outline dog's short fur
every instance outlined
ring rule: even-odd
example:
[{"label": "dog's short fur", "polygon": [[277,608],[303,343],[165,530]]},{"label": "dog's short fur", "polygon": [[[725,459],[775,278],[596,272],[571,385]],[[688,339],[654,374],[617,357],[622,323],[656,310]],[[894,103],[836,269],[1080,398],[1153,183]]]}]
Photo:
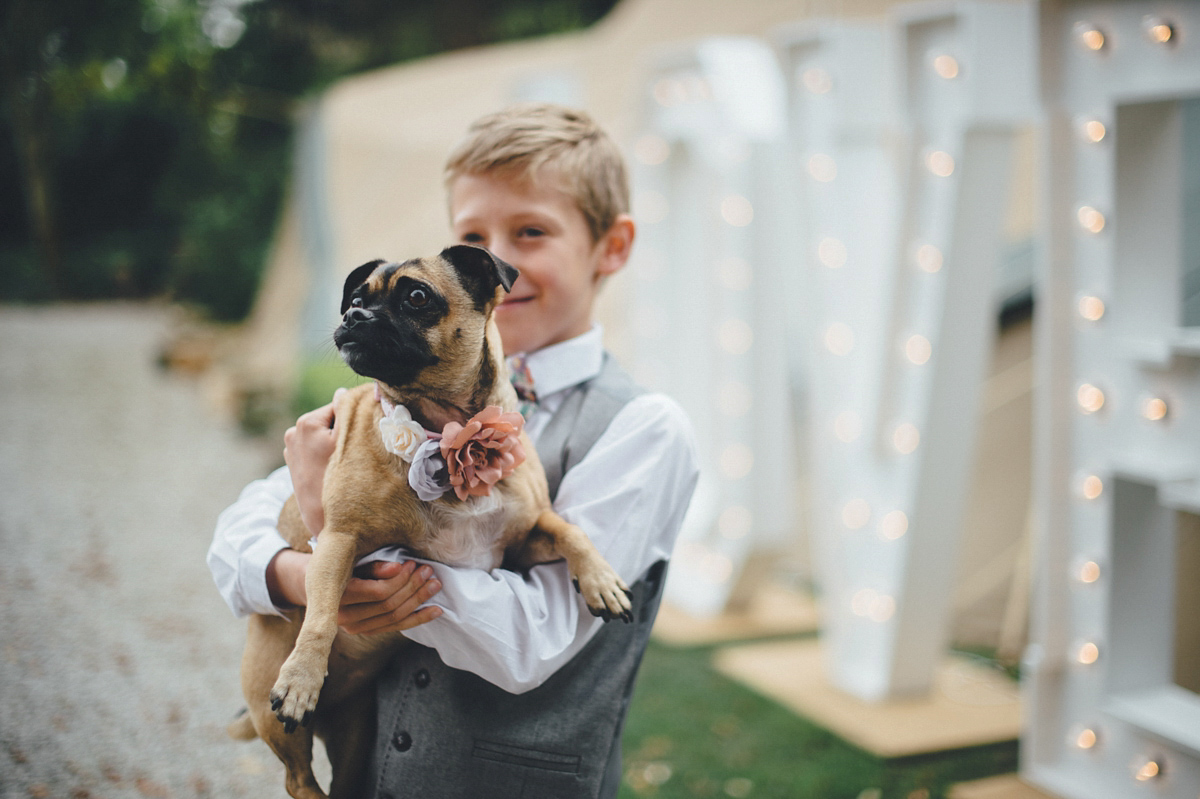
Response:
[{"label": "dog's short fur", "polygon": [[[357,558],[386,545],[402,545],[421,555],[455,564],[495,568],[503,562],[520,567],[564,558],[593,615],[630,619],[629,590],[581,531],[552,512],[545,476],[533,446],[522,433],[526,460],[512,475],[493,486],[491,496],[460,501],[452,491],[434,502],[419,501],[407,482],[407,463],[385,450],[377,427],[382,411],[373,386],[367,384],[344,394],[337,408],[339,435],[323,484],[325,523],[306,575],[307,607],[290,619],[261,615],[251,617],[241,673],[253,730],[270,745],[287,767],[287,791],[298,799],[323,797],[311,771],[312,728],[324,739],[334,769],[331,795],[356,798],[375,726],[372,679],[392,654],[400,635],[350,636],[337,627],[338,604]],[[450,420],[462,423],[490,404],[514,411],[517,399],[508,378],[493,312],[517,276],[516,270],[481,248],[458,244],[433,257],[392,264],[376,261],[357,268],[346,280],[342,305],[343,321],[333,338],[344,360],[355,372],[375,379],[378,390],[392,402],[405,405],[425,428],[439,430]],[[282,511],[278,527],[293,548],[307,553],[309,536],[292,497]],[[250,734],[245,720],[230,733]]]}]

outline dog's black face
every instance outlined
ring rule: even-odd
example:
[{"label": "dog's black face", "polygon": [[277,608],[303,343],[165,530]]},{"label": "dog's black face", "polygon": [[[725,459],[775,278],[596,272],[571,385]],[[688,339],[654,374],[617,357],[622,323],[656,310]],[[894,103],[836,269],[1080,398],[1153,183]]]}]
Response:
[{"label": "dog's black face", "polygon": [[343,321],[334,334],[334,341],[342,358],[355,372],[397,388],[433,386],[443,389],[460,381],[455,374],[455,364],[477,364],[483,343],[487,319],[502,293],[510,289],[518,271],[482,248],[457,244],[433,258],[415,259],[400,263],[371,262],[355,269],[345,282],[342,304]]}]

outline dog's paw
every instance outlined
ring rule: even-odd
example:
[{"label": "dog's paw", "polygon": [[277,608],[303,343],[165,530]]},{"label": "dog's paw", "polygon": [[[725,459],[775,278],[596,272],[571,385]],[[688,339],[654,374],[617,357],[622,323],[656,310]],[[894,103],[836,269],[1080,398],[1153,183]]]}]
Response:
[{"label": "dog's paw", "polygon": [[324,673],[296,662],[290,657],[282,667],[278,678],[270,693],[271,707],[279,721],[284,724],[286,733],[291,733],[299,726],[307,726],[311,721],[324,680]]},{"label": "dog's paw", "polygon": [[620,576],[604,561],[600,561],[575,579],[576,588],[583,597],[592,615],[600,617],[607,621],[621,619],[627,623],[633,622],[632,605],[632,594]]}]

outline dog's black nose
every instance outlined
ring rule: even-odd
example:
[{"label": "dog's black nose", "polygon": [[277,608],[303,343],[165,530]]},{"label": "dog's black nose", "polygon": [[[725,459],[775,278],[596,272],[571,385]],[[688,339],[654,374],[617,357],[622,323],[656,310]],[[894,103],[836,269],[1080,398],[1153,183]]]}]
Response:
[{"label": "dog's black nose", "polygon": [[343,323],[347,328],[352,327],[361,322],[366,322],[372,318],[373,314],[369,311],[360,307],[349,308],[343,318]]}]

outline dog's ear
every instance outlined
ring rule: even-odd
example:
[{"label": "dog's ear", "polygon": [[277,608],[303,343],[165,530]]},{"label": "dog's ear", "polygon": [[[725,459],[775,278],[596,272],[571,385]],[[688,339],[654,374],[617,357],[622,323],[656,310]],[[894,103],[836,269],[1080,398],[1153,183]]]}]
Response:
[{"label": "dog's ear", "polygon": [[509,291],[519,275],[518,270],[482,247],[462,244],[448,247],[441,252],[440,256],[450,263],[456,270],[463,285],[474,299],[478,308],[483,308],[487,303],[495,298],[497,288],[502,286],[505,292]]},{"label": "dog's ear", "polygon": [[343,294],[340,311],[343,316],[349,307],[352,293],[361,285],[380,264],[385,263],[384,259],[377,259],[354,269],[348,276],[344,284]]}]

